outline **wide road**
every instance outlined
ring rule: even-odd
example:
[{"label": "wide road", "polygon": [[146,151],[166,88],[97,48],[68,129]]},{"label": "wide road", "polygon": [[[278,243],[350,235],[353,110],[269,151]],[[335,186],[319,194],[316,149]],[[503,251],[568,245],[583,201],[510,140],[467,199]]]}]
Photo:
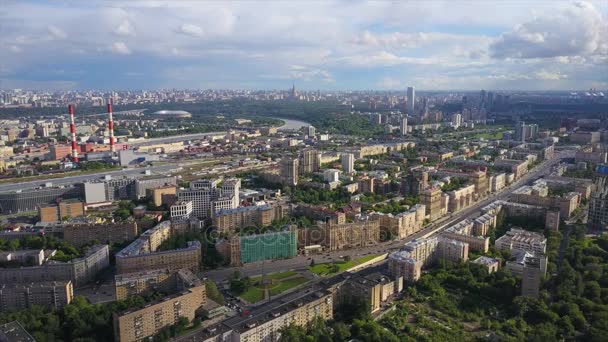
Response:
[{"label": "wide road", "polygon": [[240,267],[226,268],[201,272],[199,276],[208,278],[217,282],[222,282],[237,271],[246,276],[251,276],[266,273],[271,273],[292,270],[301,270],[310,265],[312,258],[317,264],[327,262],[340,260],[344,256],[350,256],[354,259],[366,255],[374,255],[386,253],[399,249],[406,243],[419,238],[435,235],[455,224],[468,218],[479,216],[481,208],[497,200],[507,200],[514,190],[531,181],[550,173],[551,167],[558,163],[561,159],[573,156],[573,151],[556,153],[554,157],[541,163],[531,171],[515,182],[501,191],[490,196],[456,213],[444,217],[434,222],[426,228],[401,240],[382,243],[373,246],[354,249],[328,252],[320,254],[308,256],[299,255],[295,258],[252,263]]}]

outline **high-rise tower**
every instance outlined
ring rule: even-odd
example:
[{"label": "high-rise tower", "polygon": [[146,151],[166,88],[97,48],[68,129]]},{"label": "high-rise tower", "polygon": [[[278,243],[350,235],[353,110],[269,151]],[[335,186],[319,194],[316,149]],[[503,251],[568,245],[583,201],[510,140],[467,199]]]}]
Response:
[{"label": "high-rise tower", "polygon": [[414,87],[408,87],[407,90],[407,110],[409,115],[414,115],[415,105],[415,91]]}]

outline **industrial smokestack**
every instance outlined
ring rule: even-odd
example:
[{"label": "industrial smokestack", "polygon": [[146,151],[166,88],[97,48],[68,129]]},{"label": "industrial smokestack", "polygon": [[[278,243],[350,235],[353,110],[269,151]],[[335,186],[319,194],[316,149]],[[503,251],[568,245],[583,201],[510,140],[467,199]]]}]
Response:
[{"label": "industrial smokestack", "polygon": [[78,155],[75,130],[74,111],[74,107],[71,103],[68,107],[70,119],[70,128],[71,138],[72,158],[73,162],[79,162]]},{"label": "industrial smokestack", "polygon": [[108,124],[109,134],[110,149],[112,153],[115,153],[114,129],[113,116],[112,104],[112,100],[108,99],[108,103],[107,108],[109,115],[109,120]]}]

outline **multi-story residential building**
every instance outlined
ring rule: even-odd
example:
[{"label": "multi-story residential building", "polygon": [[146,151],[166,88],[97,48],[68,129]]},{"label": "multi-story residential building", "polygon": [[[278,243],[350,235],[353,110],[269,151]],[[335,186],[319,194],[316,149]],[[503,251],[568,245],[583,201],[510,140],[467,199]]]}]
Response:
[{"label": "multi-story residential building", "polygon": [[522,274],[522,296],[538,297],[541,284],[542,280],[546,273],[546,256],[529,256],[524,259]]},{"label": "multi-story residential building", "polygon": [[495,241],[495,246],[499,249],[504,250],[508,250],[531,251],[538,254],[544,254],[546,251],[546,246],[547,240],[543,235],[521,229],[511,228],[507,233]]},{"label": "multi-story residential building", "polygon": [[187,219],[193,216],[193,201],[186,201],[180,200],[171,205],[170,210],[170,216],[172,220],[177,219]]},{"label": "multi-story residential building", "polygon": [[63,235],[64,240],[69,242],[77,246],[81,246],[89,243],[93,241],[97,241],[110,244],[130,241],[137,237],[139,231],[137,222],[130,220],[129,221],[113,222],[92,222],[70,223],[62,225]]},{"label": "multi-story residential building", "polygon": [[344,153],[342,154],[341,155],[341,161],[342,169],[345,174],[348,174],[354,172],[354,155],[350,153]]},{"label": "multi-story residential building", "polygon": [[439,188],[435,187],[423,191],[420,195],[420,202],[425,205],[426,214],[432,222],[445,214],[442,205],[442,192]]},{"label": "multi-story residential building", "polygon": [[407,195],[416,196],[420,195],[423,191],[428,189],[429,185],[428,181],[429,177],[429,174],[427,170],[423,168],[418,168],[420,169],[415,169],[402,180],[402,192]]},{"label": "multi-story residential building", "polygon": [[280,166],[280,176],[281,182],[290,186],[294,186],[297,185],[298,181],[299,162],[297,158],[292,158],[286,157],[281,159]]},{"label": "multi-story residential building", "polygon": [[222,188],[217,188],[221,181],[217,180],[212,181],[208,180],[203,180],[192,182],[189,189],[179,191],[177,197],[179,201],[191,201],[193,208],[193,215],[198,218],[206,218],[213,212],[223,209],[237,208],[240,202],[239,198],[240,180],[232,179],[226,179],[222,184]]},{"label": "multi-story residential building", "polygon": [[324,320],[329,320],[333,318],[333,297],[332,293],[326,290],[321,290],[310,293],[307,293],[294,299],[274,305],[269,308],[261,307],[251,312],[247,318],[235,317],[227,320],[224,324],[232,329],[232,341],[238,342],[269,341],[278,341],[280,337],[280,330],[292,324],[302,327],[304,327],[317,318]]},{"label": "multi-story residential building", "polygon": [[[441,236],[454,240],[466,243],[470,249],[480,251],[484,253],[488,252],[490,239],[488,237],[484,237],[482,233],[487,233],[486,225],[478,223],[471,219],[467,219],[456,224],[448,228],[443,232],[442,231]],[[494,218],[494,224],[487,223],[488,227],[493,227],[496,223]]]},{"label": "multi-story residential building", "polygon": [[324,243],[329,250],[337,250],[374,245],[380,242],[380,224],[379,220],[374,219],[370,220],[363,220],[351,223],[336,224],[329,222],[325,224],[325,239]]},{"label": "multi-story residential building", "polygon": [[144,198],[148,195],[148,191],[152,189],[160,188],[169,186],[176,187],[177,185],[177,178],[174,176],[151,176],[153,177],[148,177],[136,179],[134,184],[135,188],[135,197],[138,199]]},{"label": "multi-story residential building", "polygon": [[380,310],[382,303],[386,302],[392,296],[402,291],[403,287],[403,277],[397,277],[393,280],[390,276],[385,275],[374,269],[371,269],[370,272],[362,271],[348,275],[348,280],[343,284],[339,290],[338,297],[340,302],[350,302],[355,298],[365,300],[370,306],[370,312],[374,313]]},{"label": "multi-story residential building", "polygon": [[418,204],[411,207],[408,211],[400,213],[396,215],[379,213],[374,213],[372,217],[379,220],[380,228],[383,234],[385,234],[396,237],[398,239],[403,239],[421,230],[424,225],[426,210],[425,205],[421,204]]},{"label": "multi-story residential building", "polygon": [[492,175],[490,178],[490,191],[493,192],[497,192],[502,190],[506,185],[506,175],[503,173],[498,173],[500,174]]},{"label": "multi-story residential building", "polygon": [[468,243],[455,240],[445,237],[440,236],[414,240],[406,244],[401,251],[391,253],[389,256],[389,271],[392,276],[397,277],[402,277],[406,280],[411,281],[417,281],[420,277],[422,272],[422,268],[427,267],[439,260],[446,260],[452,262],[468,261]]},{"label": "multi-story residential building", "polygon": [[123,178],[113,178],[110,176],[106,176],[106,178],[103,182],[105,187],[106,195],[106,201],[113,201],[134,199],[136,196],[136,192],[135,179],[133,178],[121,177]]},{"label": "multi-story residential building", "polygon": [[25,309],[30,308],[34,305],[49,307],[55,310],[59,310],[71,302],[73,298],[73,291],[72,282],[68,280],[66,281],[32,282],[33,283],[6,283],[0,285],[0,312]]},{"label": "multi-story residential building", "polygon": [[174,270],[182,268],[189,269],[194,272],[199,272],[202,255],[201,252],[201,243],[198,241],[190,241],[185,248],[163,251],[156,251],[162,242],[169,238],[171,231],[171,221],[164,221],[155,227],[145,232],[135,241],[116,254],[116,262],[117,274],[130,273],[146,270],[165,269]]},{"label": "multi-story residential building", "polygon": [[453,213],[471,205],[473,202],[476,194],[475,185],[472,184],[456,190],[449,191],[448,193],[449,199],[448,210]]},{"label": "multi-story residential building", "polygon": [[404,250],[403,250],[389,254],[388,263],[389,274],[395,277],[402,277],[407,280],[412,281],[416,281],[420,278],[423,264],[423,260],[417,260],[411,256],[409,252]]},{"label": "multi-story residential building", "polygon": [[222,180],[221,187],[223,197],[231,198],[232,202],[229,208],[237,208],[240,204],[240,196],[241,180],[237,178],[230,178]]},{"label": "multi-story residential building", "polygon": [[155,188],[147,189],[147,197],[151,199],[155,206],[159,207],[164,204],[170,205],[168,203],[174,202],[177,196],[177,187],[174,185],[166,185],[158,187]]},{"label": "multi-story residential building", "polygon": [[589,201],[588,218],[588,225],[593,229],[605,230],[608,229],[608,166],[600,166],[597,170],[594,184],[597,189],[593,192]]},{"label": "multi-story residential building", "polygon": [[154,335],[163,328],[177,323],[180,317],[185,317],[190,321],[194,319],[196,311],[207,302],[205,285],[190,288],[182,292],[165,297],[147,305],[143,308],[138,310],[118,312],[113,314],[115,340],[124,342],[139,341]]},{"label": "multi-story residential building", "polygon": [[485,256],[481,256],[471,262],[482,266],[487,270],[488,274],[494,273],[498,271],[500,268],[501,261],[499,259],[487,257]]},{"label": "multi-story residential building", "polygon": [[84,204],[82,201],[75,199],[70,199],[61,201],[57,204],[40,204],[38,207],[38,211],[40,222],[57,222],[62,220],[65,218],[69,218],[83,216],[85,212],[84,208]]},{"label": "multi-story residential building", "polygon": [[319,171],[320,167],[320,155],[321,155],[320,151],[313,149],[306,149],[302,151],[299,166],[300,170],[300,174],[305,174]]},{"label": "multi-story residential building", "polygon": [[224,233],[230,233],[240,228],[249,227],[262,227],[270,225],[273,220],[282,218],[283,211],[281,205],[264,204],[244,207],[240,207],[232,209],[224,209],[216,212],[212,215],[214,228],[219,232]]},{"label": "multi-story residential building", "polygon": [[518,179],[528,172],[528,166],[529,164],[527,160],[522,161],[522,160],[501,159],[494,162],[494,166],[498,168],[503,169],[513,174],[515,179]]},{"label": "multi-story residential building", "polygon": [[165,293],[170,293],[183,290],[192,287],[197,286],[202,284],[199,278],[195,276],[192,272],[186,269],[181,269],[174,271],[166,269],[161,269],[149,271],[116,275],[114,281],[115,286],[116,300],[124,300],[132,296],[145,294],[154,291],[159,291]]},{"label": "multi-story residential building", "polygon": [[21,283],[68,280],[72,281],[74,286],[79,286],[91,280],[100,271],[109,266],[109,249],[108,245],[96,245],[89,248],[87,252],[83,257],[72,260],[68,262],[49,262],[39,266],[15,268],[0,268],[0,283]]},{"label": "multi-story residential building", "polygon": [[487,176],[485,171],[477,171],[470,174],[469,178],[471,182],[474,186],[475,194],[475,200],[486,196],[488,192],[488,181]]},{"label": "multi-story residential building", "polygon": [[[45,251],[41,249],[31,249],[27,250],[6,251],[0,252],[0,261],[14,263],[24,265],[42,265],[46,260]],[[49,252],[49,250],[46,251]]]}]

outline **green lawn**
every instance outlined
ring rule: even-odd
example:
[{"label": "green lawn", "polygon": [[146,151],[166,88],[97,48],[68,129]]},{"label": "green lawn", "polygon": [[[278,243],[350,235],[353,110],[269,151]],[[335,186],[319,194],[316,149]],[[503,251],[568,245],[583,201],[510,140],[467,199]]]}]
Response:
[{"label": "green lawn", "polygon": [[495,132],[493,133],[489,132],[485,132],[483,133],[479,133],[474,135],[473,138],[483,138],[487,140],[493,140],[502,139],[503,137],[503,132]]},{"label": "green lawn", "polygon": [[270,289],[270,294],[273,295],[277,295],[290,289],[296,287],[305,283],[309,280],[308,279],[300,276],[282,281],[276,286]]},{"label": "green lawn", "polygon": [[[269,288],[270,295],[274,296],[293,288],[308,282],[308,279],[302,276],[299,276],[297,272],[288,271],[269,275],[266,276],[274,281]],[[264,288],[260,285],[254,285],[240,295],[240,297],[250,303],[255,303],[264,299]],[[257,276],[251,278],[254,283],[261,281],[261,276]],[[285,278],[293,277],[289,279]]]},{"label": "green lawn", "polygon": [[309,270],[314,273],[320,275],[331,275],[343,272],[359,264],[364,263],[372,259],[377,257],[379,255],[369,255],[352,260],[348,261],[340,261],[329,263],[316,264],[311,267],[309,265]]},{"label": "green lawn", "polygon": [[263,289],[252,286],[246,291],[241,294],[240,297],[250,303],[255,303],[263,299],[264,295],[264,291]]}]

